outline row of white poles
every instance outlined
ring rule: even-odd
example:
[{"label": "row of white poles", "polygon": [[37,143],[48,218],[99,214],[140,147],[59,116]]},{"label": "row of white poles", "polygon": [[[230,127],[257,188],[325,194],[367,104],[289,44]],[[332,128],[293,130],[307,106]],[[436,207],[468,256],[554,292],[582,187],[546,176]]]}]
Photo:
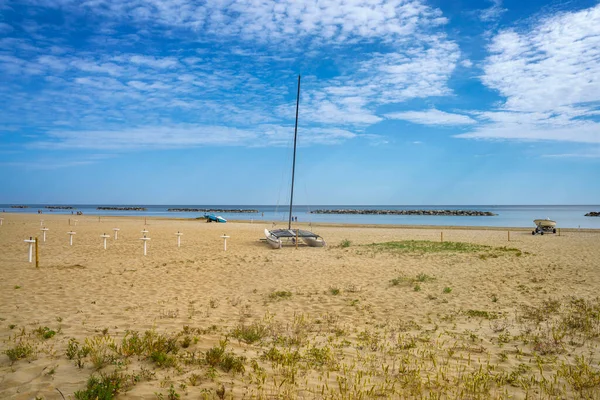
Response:
[{"label": "row of white poles", "polygon": [[[150,232],[144,228],[141,232],[143,235],[143,237],[139,239],[143,242],[143,246],[144,256],[148,255],[147,254],[147,242],[152,239],[145,235]],[[37,241],[31,237],[23,241],[29,244],[28,254],[30,263],[32,262],[33,244]],[[43,241],[46,242],[46,234],[50,229],[43,226],[44,220],[40,220],[40,226],[42,226],[41,230],[43,234]],[[99,236],[103,239],[103,247],[105,251],[107,248],[107,240],[110,236],[105,233]],[[69,245],[73,247],[73,237],[77,233],[73,231],[66,232],[69,236]],[[224,241],[224,251],[228,250],[227,249],[227,239],[231,237],[223,233],[221,237]],[[182,233],[178,231],[175,235],[177,236],[177,247],[180,248],[181,246],[181,239]],[[118,232],[121,230],[118,228],[113,228],[114,234],[114,240],[118,240]],[[3,223],[3,218],[0,218],[0,225],[4,224]]]}]

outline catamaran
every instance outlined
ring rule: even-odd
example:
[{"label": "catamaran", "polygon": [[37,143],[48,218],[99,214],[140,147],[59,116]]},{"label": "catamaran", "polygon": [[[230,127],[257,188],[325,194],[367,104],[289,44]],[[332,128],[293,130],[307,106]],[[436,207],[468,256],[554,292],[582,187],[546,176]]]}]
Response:
[{"label": "catamaran", "polygon": [[294,143],[293,162],[291,188],[288,227],[287,229],[277,229],[271,230],[265,229],[266,242],[273,248],[282,248],[284,243],[297,244],[298,240],[301,240],[309,246],[314,247],[322,247],[326,245],[324,239],[320,236],[310,231],[299,229],[292,229],[291,223],[292,219],[295,169],[298,122],[299,101],[300,93],[300,74],[298,77],[298,85],[296,111],[296,116],[294,138]]}]

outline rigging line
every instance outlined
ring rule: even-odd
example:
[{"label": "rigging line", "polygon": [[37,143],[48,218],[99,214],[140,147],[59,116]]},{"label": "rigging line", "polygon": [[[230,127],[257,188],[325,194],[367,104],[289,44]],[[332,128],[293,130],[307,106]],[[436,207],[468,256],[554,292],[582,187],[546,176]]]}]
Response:
[{"label": "rigging line", "polygon": [[299,105],[300,93],[300,82],[302,76],[298,75],[298,87],[297,96],[296,111],[296,115],[294,135],[294,151],[293,156],[292,179],[291,186],[290,203],[288,225],[288,229],[291,229],[292,211],[293,202],[294,184],[295,167],[296,157],[297,134],[298,122]]},{"label": "rigging line", "polygon": [[[285,214],[283,213],[279,216],[279,207],[281,203],[281,196],[284,180],[287,175],[287,181],[286,188],[289,187],[290,182],[289,177],[286,170],[282,168],[281,170],[280,181],[277,194],[278,194],[277,201],[274,214],[274,218],[278,221],[281,217],[281,221],[285,221]],[[287,142],[285,146],[286,151],[284,156],[281,162],[282,164],[287,162],[291,157],[292,150],[293,146],[293,138],[290,138]],[[285,200],[287,201],[287,196]]]}]

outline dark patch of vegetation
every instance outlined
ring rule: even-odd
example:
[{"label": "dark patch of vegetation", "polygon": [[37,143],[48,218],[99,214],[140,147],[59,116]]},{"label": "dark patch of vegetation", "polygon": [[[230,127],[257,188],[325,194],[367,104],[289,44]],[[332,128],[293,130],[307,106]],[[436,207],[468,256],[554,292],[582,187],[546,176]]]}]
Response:
[{"label": "dark patch of vegetation", "polygon": [[487,258],[492,254],[511,254],[519,256],[523,253],[519,249],[504,247],[495,247],[470,243],[458,242],[438,242],[422,240],[406,240],[404,241],[398,241],[378,243],[374,243],[366,246],[378,251],[383,251],[403,253],[419,253],[417,254],[450,252],[461,253],[472,253],[487,252]]},{"label": "dark patch of vegetation", "polygon": [[274,291],[269,294],[269,298],[273,300],[275,300],[291,298],[292,294],[290,291]]}]

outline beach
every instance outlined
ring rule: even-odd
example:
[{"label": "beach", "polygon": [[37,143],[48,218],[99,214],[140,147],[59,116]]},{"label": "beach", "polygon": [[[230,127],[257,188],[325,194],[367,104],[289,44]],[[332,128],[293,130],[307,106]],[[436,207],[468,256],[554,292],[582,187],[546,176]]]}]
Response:
[{"label": "beach", "polygon": [[[310,227],[327,241],[327,248],[287,247],[275,251],[260,240],[271,223],[243,221],[218,224],[195,220],[156,218],[19,214],[2,214],[0,242],[0,399],[73,398],[75,392],[85,390],[90,376],[119,376],[122,382],[119,398],[266,398],[386,398],[425,397],[436,393],[448,398],[577,398],[600,398],[600,340],[600,230],[562,230],[560,235],[531,236],[531,229],[491,229],[318,225]],[[26,238],[38,236],[39,268],[28,262]],[[148,230],[147,256],[143,256],[142,230]],[[147,347],[130,346],[135,331]],[[41,219],[48,229],[46,242],[42,242]],[[226,252],[220,236],[229,235]],[[101,234],[109,235],[105,251]],[[70,246],[68,231],[76,231]],[[177,232],[181,232],[181,247],[177,247]],[[121,229],[115,241],[113,228]],[[382,245],[397,241],[403,245]]]}]

